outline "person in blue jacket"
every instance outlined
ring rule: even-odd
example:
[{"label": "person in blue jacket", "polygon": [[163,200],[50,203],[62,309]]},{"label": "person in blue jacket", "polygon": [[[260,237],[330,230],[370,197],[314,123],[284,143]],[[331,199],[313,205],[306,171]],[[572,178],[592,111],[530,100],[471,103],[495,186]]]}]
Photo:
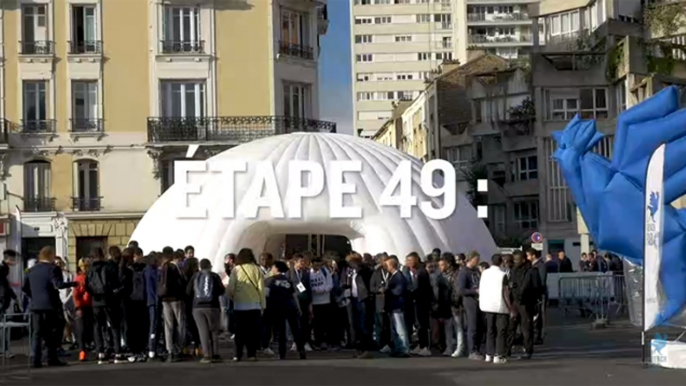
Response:
[{"label": "person in blue jacket", "polygon": [[159,300],[157,294],[158,270],[158,254],[154,252],[147,256],[147,265],[144,271],[146,298],[149,316],[149,332],[148,355],[150,359],[155,358],[157,351],[158,334],[160,318],[160,308],[158,305]]}]

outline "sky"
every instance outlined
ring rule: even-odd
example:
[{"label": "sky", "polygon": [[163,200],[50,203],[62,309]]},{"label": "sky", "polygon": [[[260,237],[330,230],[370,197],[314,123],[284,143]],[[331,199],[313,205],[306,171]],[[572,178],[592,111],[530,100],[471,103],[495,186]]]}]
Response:
[{"label": "sky", "polygon": [[352,91],[350,29],[349,15],[350,11],[350,0],[328,0],[328,7],[329,27],[326,35],[322,36],[320,41],[322,49],[319,59],[320,64],[319,71],[319,87],[320,119],[337,122],[337,133],[353,134]]}]

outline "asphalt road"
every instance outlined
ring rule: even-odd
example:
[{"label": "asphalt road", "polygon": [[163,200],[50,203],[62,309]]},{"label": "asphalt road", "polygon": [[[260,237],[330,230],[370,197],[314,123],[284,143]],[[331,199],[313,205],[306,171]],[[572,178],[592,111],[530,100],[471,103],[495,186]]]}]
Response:
[{"label": "asphalt road", "polygon": [[[48,368],[30,371],[15,360],[11,367],[5,367],[0,375],[0,384],[5,385],[208,385],[343,385],[347,386],[358,385],[538,385],[684,385],[686,372],[669,370],[644,366],[640,363],[640,334],[637,329],[627,327],[591,330],[587,325],[550,327],[545,347],[539,345],[532,361],[512,361],[504,366],[438,356],[427,358],[393,359],[379,354],[376,358],[365,360],[351,359],[352,352],[313,353],[308,360],[303,361],[296,359],[281,361],[262,357],[257,363],[240,362],[203,365],[193,362],[169,364],[158,362],[119,365],[75,364],[66,368]],[[225,344],[224,358],[231,356],[230,348]]]}]

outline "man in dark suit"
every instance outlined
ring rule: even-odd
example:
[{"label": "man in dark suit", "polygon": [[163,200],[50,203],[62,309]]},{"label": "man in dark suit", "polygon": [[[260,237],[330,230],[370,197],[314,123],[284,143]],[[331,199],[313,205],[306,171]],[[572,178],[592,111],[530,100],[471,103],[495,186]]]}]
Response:
[{"label": "man in dark suit", "polygon": [[373,323],[371,323],[373,315],[368,314],[373,308],[369,306],[375,302],[375,297],[369,289],[372,272],[364,262],[362,256],[357,253],[352,253],[346,259],[352,272],[351,281],[351,297],[350,297],[355,340],[355,344],[359,359],[370,358],[369,350],[373,347],[372,334]]},{"label": "man in dark suit", "polygon": [[399,262],[392,256],[385,261],[386,268],[389,273],[389,277],[384,289],[384,308],[388,314],[391,321],[391,328],[394,342],[392,356],[397,357],[409,357],[409,335],[405,321],[404,313],[407,303],[407,282],[404,275],[398,270]]},{"label": "man in dark suit", "polygon": [[300,321],[300,331],[302,335],[306,351],[312,351],[310,343],[311,336],[310,321],[312,317],[312,294],[309,269],[310,265],[310,261],[303,255],[298,253],[293,256],[294,263],[293,268],[289,272],[288,277],[296,287],[301,314]]},{"label": "man in dark suit", "polygon": [[534,343],[538,345],[543,344],[543,331],[546,319],[547,305],[547,270],[546,265],[540,257],[538,251],[532,248],[531,248],[526,251],[527,258],[531,263],[532,269],[538,274],[540,286],[539,300],[536,309],[536,314],[534,317],[534,324],[535,336]]},{"label": "man in dark suit", "polygon": [[385,263],[389,258],[387,254],[383,253],[376,256],[376,264],[370,280],[370,290],[375,299],[373,306],[375,325],[375,330],[377,331],[378,341],[376,342],[381,349],[381,353],[391,353],[391,326],[388,313],[384,309],[384,293],[390,274],[386,268]]},{"label": "man in dark suit", "polygon": [[402,269],[408,284],[408,303],[406,309],[406,322],[408,330],[408,334],[412,336],[413,328],[418,327],[418,336],[419,344],[411,353],[415,355],[424,356],[430,356],[429,344],[430,338],[430,323],[431,307],[433,303],[433,290],[429,274],[422,265],[419,256],[415,251],[407,255],[405,267]]}]

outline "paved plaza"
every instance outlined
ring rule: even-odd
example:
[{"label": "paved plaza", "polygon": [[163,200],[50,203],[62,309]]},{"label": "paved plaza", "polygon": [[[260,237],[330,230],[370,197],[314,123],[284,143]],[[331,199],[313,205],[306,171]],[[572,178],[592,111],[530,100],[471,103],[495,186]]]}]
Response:
[{"label": "paved plaza", "polygon": [[[624,324],[600,330],[591,330],[588,323],[551,327],[548,331],[546,346],[538,347],[533,360],[512,362],[502,366],[437,356],[428,358],[394,359],[379,355],[375,359],[363,360],[352,359],[352,352],[312,353],[306,362],[295,359],[282,361],[262,357],[257,363],[242,362],[237,364],[227,361],[221,364],[203,365],[193,362],[168,364],[155,361],[142,364],[107,365],[99,367],[96,363],[77,364],[64,368],[46,368],[30,372],[15,359],[11,367],[3,369],[0,381],[2,385],[180,385],[347,385],[526,385],[684,385],[685,372],[643,366],[640,362],[640,331]],[[229,344],[225,342],[223,356],[228,359],[231,354]]]}]

